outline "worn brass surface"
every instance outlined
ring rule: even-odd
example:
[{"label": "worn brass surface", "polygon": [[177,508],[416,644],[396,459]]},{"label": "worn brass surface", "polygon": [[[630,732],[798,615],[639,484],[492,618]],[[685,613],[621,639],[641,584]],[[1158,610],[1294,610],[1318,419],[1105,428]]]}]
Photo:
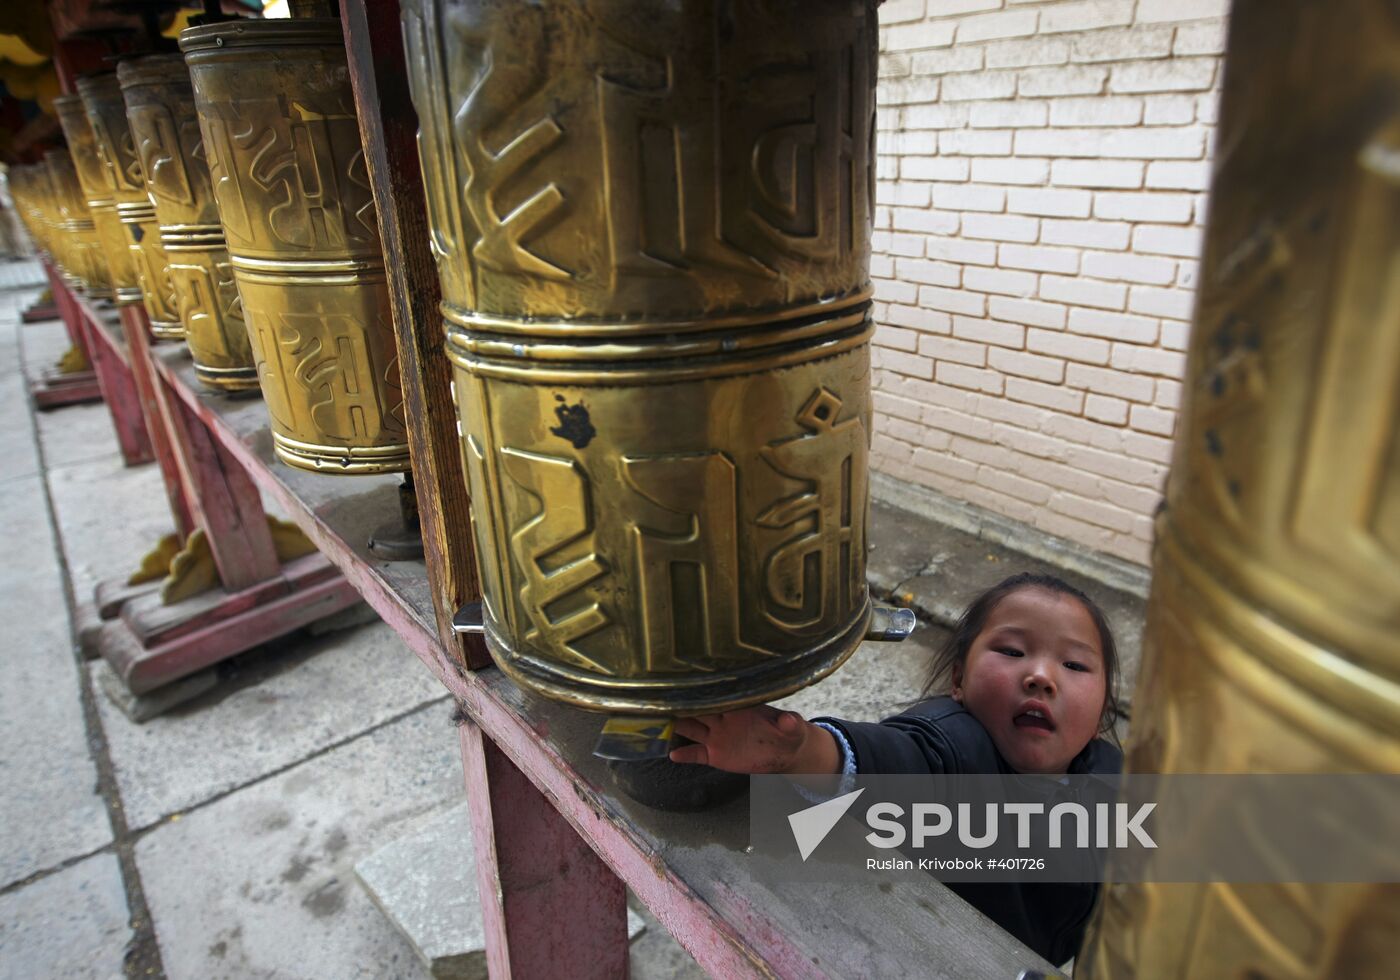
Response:
[{"label": "worn brass surface", "polygon": [[60,268],[70,283],[97,298],[111,298],[113,293],[106,255],[89,212],[74,164],[74,159],[67,150],[51,150],[44,153],[51,189],[51,198],[57,217],[54,239],[60,259]]},{"label": "worn brass surface", "polygon": [[406,470],[410,464],[388,290],[339,21],[327,19],[230,22],[188,29],[181,34],[218,206],[271,419],[275,453],[290,465],[331,473],[374,473]]},{"label": "worn brass surface", "polygon": [[181,55],[163,54],[122,61],[116,68],[136,153],[141,165],[146,191],[155,210],[179,323],[201,382],[211,388],[246,392],[257,388],[256,367],[210,181],[189,75]]},{"label": "worn brass surface", "polygon": [[57,97],[54,103],[70,152],[83,199],[102,251],[109,279],[103,293],[121,303],[140,301],[140,291],[135,268],[125,242],[125,233],[116,212],[115,192],[81,97],[75,94]]},{"label": "worn brass surface", "polygon": [[[1155,551],[1154,574],[1128,756],[1130,769],[1148,772],[1400,772],[1400,6],[1389,0],[1235,0],[1231,20],[1215,174],[1178,441]],[[1400,887],[1393,884],[1228,884],[1118,885],[1109,888],[1075,976],[1346,978],[1394,976]],[[1267,823],[1271,814],[1240,811],[1239,820]]]},{"label": "worn brass surface", "polygon": [[[124,246],[130,254],[132,268],[136,276],[141,300],[145,303],[152,333],[155,337],[177,339],[184,336],[154,209],[149,196],[141,163],[137,155],[117,75],[111,72],[79,79],[77,86],[93,134],[105,184],[113,196]],[[130,296],[118,288],[118,302]]]},{"label": "worn brass surface", "polygon": [[565,0],[548,4],[405,0],[405,35],[469,481],[489,647],[503,670],[541,693],[582,706],[630,714],[672,715],[723,710],[775,698],[835,670],[863,638],[871,611],[865,579],[870,366],[869,239],[872,215],[876,20],[873,2],[639,4],[630,0]]}]

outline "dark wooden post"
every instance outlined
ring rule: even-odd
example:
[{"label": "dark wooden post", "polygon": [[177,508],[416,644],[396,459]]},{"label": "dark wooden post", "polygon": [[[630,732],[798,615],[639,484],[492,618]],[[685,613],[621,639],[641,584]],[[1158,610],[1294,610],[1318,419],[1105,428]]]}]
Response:
[{"label": "dark wooden post", "polygon": [[412,463],[429,580],[440,638],[448,651],[471,670],[492,664],[480,637],[461,638],[451,631],[451,619],[458,607],[480,596],[470,525],[470,503],[461,466],[450,366],[443,349],[437,272],[429,243],[430,233],[417,151],[417,118],[409,94],[398,2],[341,1],[341,12],[351,76],[369,176],[373,190],[391,294]]}]

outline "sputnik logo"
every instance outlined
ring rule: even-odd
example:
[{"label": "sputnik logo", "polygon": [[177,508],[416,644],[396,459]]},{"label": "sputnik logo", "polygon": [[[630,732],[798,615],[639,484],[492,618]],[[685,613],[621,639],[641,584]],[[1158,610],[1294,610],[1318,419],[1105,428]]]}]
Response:
[{"label": "sputnik logo", "polygon": [[837,797],[789,815],[788,819],[803,862],[809,857],[865,790],[861,789]]}]

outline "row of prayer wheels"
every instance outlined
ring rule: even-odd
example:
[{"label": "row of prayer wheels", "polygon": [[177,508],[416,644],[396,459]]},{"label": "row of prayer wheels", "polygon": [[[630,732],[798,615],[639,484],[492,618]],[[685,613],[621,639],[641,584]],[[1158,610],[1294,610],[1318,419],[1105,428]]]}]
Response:
[{"label": "row of prayer wheels", "polygon": [[10,189],[20,217],[37,246],[50,256],[67,283],[100,298],[112,298],[110,273],[95,227],[80,188],[71,158],[67,151],[52,150],[47,152],[43,163],[9,168]]},{"label": "row of prayer wheels", "polygon": [[13,168],[11,186],[31,233],[69,282],[95,298],[145,305],[153,337],[186,342],[200,383],[226,394],[261,390],[269,410],[276,454],[290,465],[331,473],[382,473],[408,470],[408,452],[385,272],[348,75],[340,23],[329,19],[218,22],[183,32],[184,54],[154,54],[122,60],[114,71],[78,79],[76,92],[54,102],[69,149],[50,152],[42,166]]},{"label": "row of prayer wheels", "polygon": [[[463,8],[418,0],[403,4],[423,166],[483,592],[482,627],[495,660],[515,679],[552,697],[600,711],[664,717],[721,710],[775,698],[825,676],[853,652],[877,620],[865,581],[872,311],[869,277],[877,24],[873,5],[825,0],[791,16],[745,7],[718,56],[711,5],[685,2],[644,14],[610,1],[607,31],[586,29],[588,3],[475,2]],[[50,162],[48,187],[64,186],[58,207],[20,180],[30,214],[82,225],[96,261],[81,267],[41,222],[36,233],[65,271],[95,294],[145,304],[156,336],[185,339],[202,383],[227,392],[260,385],[280,460],[333,474],[406,470],[407,442],[384,259],[338,19],[215,22],[183,31],[178,54],[134,57],[57,103],[73,163]]]}]

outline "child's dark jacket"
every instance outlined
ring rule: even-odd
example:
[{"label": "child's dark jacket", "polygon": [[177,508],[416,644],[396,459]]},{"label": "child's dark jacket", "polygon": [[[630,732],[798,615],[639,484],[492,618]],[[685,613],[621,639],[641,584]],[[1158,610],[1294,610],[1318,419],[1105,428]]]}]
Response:
[{"label": "child's dark jacket", "polygon": [[[918,704],[905,713],[876,724],[819,719],[840,729],[854,750],[857,773],[866,774],[1010,774],[1014,772],[999,753],[986,729],[953,698],[939,697]],[[1097,883],[963,883],[951,883],[947,886],[1053,964],[1061,964],[1077,953],[1098,893]],[[1095,739],[1069,764],[1069,775],[1116,774],[1121,770],[1122,758],[1119,749],[1101,739]]]}]

